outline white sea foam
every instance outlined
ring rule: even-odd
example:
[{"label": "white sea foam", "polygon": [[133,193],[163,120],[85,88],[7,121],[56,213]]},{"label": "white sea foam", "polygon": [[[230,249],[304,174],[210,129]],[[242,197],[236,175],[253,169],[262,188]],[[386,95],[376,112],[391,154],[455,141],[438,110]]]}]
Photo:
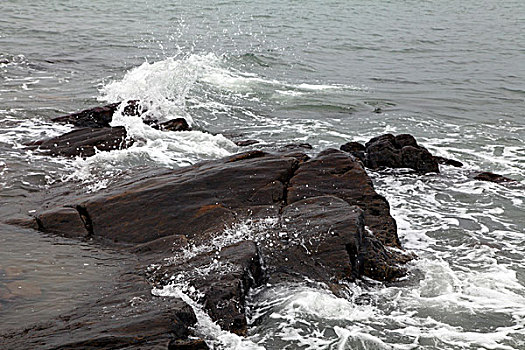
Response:
[{"label": "white sea foam", "polygon": [[159,289],[153,289],[152,292],[154,295],[168,297],[177,297],[182,299],[189,305],[191,306],[197,318],[197,325],[196,329],[197,335],[202,337],[206,342],[210,346],[214,349],[233,350],[265,350],[265,348],[254,343],[248,339],[227,331],[221,329],[219,325],[212,321],[209,315],[203,310],[202,306],[189,297],[181,285],[172,284]]},{"label": "white sea foam", "polygon": [[99,99],[114,102],[132,100],[140,100],[142,105],[149,110],[145,116],[159,120],[163,120],[184,117],[191,125],[192,119],[185,109],[186,103],[186,96],[204,70],[214,64],[218,59],[214,54],[207,55],[191,55],[183,59],[169,58],[154,63],[144,62],[141,66],[134,68],[127,72],[121,80],[111,82],[103,86],[101,90],[102,95]]}]

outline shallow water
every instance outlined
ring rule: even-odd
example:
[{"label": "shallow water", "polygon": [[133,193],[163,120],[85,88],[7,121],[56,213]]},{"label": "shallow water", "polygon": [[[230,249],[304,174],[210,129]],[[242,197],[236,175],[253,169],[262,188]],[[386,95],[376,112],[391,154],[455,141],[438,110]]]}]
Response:
[{"label": "shallow water", "polygon": [[[238,148],[224,136],[259,140],[262,147],[299,142],[312,143],[315,152],[353,140],[364,141],[383,132],[412,134],[433,153],[465,162],[464,169],[443,167],[440,175],[426,177],[394,173],[372,174],[377,190],[389,199],[403,244],[418,255],[406,280],[386,286],[367,283],[349,286],[349,300],[334,297],[320,287],[296,288],[269,287],[253,295],[254,327],[246,340],[219,331],[201,314],[201,332],[219,347],[366,349],[519,349],[525,347],[525,284],[524,247],[525,93],[525,4],[520,1],[404,1],[400,2],[318,1],[248,3],[236,1],[209,2],[197,0],[190,6],[179,2],[147,1],[133,5],[122,1],[30,2],[16,0],[0,2],[0,219],[24,215],[35,208],[31,196],[61,182],[95,192],[144,165],[177,167],[238,152]],[[22,315],[52,315],[48,301],[66,298],[62,309],[72,306],[74,298],[45,296],[102,280],[100,276],[118,266],[118,259],[90,269],[103,253],[66,240],[60,241],[6,225],[1,227],[0,264],[25,273],[28,280],[35,280],[41,293],[28,299],[13,299],[9,307],[0,309],[3,322],[18,323]],[[98,154],[90,159],[50,159],[23,149],[23,142],[58,135],[70,128],[49,123],[51,117],[121,99],[140,99],[147,104],[152,117],[163,119],[181,116],[192,122],[196,131],[174,135],[153,130],[132,117],[115,116],[115,124],[124,125],[139,142],[129,150]],[[473,181],[470,174],[476,170],[494,171],[516,179],[520,184],[512,187]],[[36,264],[29,253],[56,257]],[[57,266],[70,266],[67,279]],[[164,293],[180,294],[177,287]],[[43,280],[55,289],[49,292]]]}]

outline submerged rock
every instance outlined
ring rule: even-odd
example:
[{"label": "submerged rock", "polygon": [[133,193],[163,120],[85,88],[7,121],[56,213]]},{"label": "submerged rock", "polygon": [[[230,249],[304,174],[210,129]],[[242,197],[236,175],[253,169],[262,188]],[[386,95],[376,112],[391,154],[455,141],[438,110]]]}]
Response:
[{"label": "submerged rock", "polygon": [[438,156],[434,156],[435,160],[440,164],[457,167],[463,167],[463,163],[459,161],[443,157]]},{"label": "submerged rock", "polygon": [[158,121],[152,122],[146,122],[155,129],[166,131],[191,131],[191,128],[187,122],[184,118],[175,118],[177,119],[172,119],[168,121],[160,123]]},{"label": "submerged rock", "polygon": [[235,141],[235,144],[240,147],[244,147],[256,144],[260,143],[259,142],[258,140],[243,140],[241,141]]},{"label": "submerged rock", "polygon": [[476,180],[485,181],[502,184],[503,183],[510,183],[517,182],[514,180],[506,177],[499,174],[497,174],[490,172],[482,172],[473,177]]},{"label": "submerged rock", "polygon": [[[168,342],[192,343],[188,339],[190,328],[194,326],[197,320],[191,308],[179,298],[160,298],[151,296],[151,286],[142,278],[133,272],[128,272],[120,276],[114,292],[106,295],[95,302],[80,306],[72,312],[64,314],[54,320],[47,320],[20,330],[15,329],[11,330],[5,329],[0,330],[0,348],[7,350],[28,349],[166,349]],[[202,346],[195,349],[203,349]]]}]

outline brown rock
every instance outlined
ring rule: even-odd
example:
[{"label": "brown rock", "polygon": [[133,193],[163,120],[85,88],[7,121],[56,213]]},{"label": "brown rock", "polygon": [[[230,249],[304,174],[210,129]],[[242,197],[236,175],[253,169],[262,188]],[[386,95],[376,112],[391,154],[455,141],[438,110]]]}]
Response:
[{"label": "brown rock", "polygon": [[[231,223],[237,211],[245,211],[253,206],[270,205],[281,200],[284,196],[277,194],[278,190],[292,175],[298,161],[291,157],[283,157],[262,153],[247,153],[221,161],[207,162],[191,167],[173,171],[132,183],[126,186],[102,192],[72,206],[85,208],[86,214],[90,219],[94,238],[105,238],[117,242],[143,243],[167,236],[176,235],[185,235],[189,238],[213,227],[221,228],[227,223]],[[46,233],[48,229],[44,224],[41,228]],[[61,208],[57,215],[63,215]],[[205,212],[202,208],[209,208]]]},{"label": "brown rock", "polygon": [[365,146],[357,142],[348,142],[340,147],[340,151],[344,151],[353,155],[357,158],[364,163],[366,162],[366,158],[365,154],[366,148]]},{"label": "brown rock", "polygon": [[[96,107],[67,115],[53,118],[52,121],[65,124],[71,124],[77,127],[84,128],[100,128],[109,127],[114,113],[120,107],[121,103],[119,102],[100,107]],[[139,101],[128,101],[126,106],[123,111],[124,115],[139,115],[143,112],[139,103]]]},{"label": "brown rock", "polygon": [[73,238],[73,237],[82,238],[88,237],[91,233],[91,224],[86,216],[81,216],[79,210],[69,207],[64,207],[41,213],[37,218],[38,227],[45,232],[55,234],[66,237]]},{"label": "brown rock", "polygon": [[497,183],[502,184],[500,183],[505,183],[516,182],[515,180],[505,177],[501,175],[489,172],[481,172],[474,177],[475,180],[485,181]]},{"label": "brown rock", "polygon": [[395,168],[411,168],[420,173],[439,172],[438,162],[430,153],[426,148],[418,145],[415,139],[412,135],[404,134],[396,136],[390,134],[386,134],[372,139],[365,144],[366,150],[365,164],[368,168],[377,169],[382,167]]},{"label": "brown rock", "polygon": [[155,123],[151,124],[152,127],[159,130],[170,131],[191,131],[191,128],[187,122],[184,118],[177,118],[161,123]]},{"label": "brown rock", "polygon": [[362,164],[346,153],[334,149],[330,149],[322,152],[316,157],[300,165],[290,183],[288,190],[287,202],[292,203],[306,198],[327,195],[332,195],[342,199],[351,205],[355,205],[363,209],[365,224],[383,244],[396,247],[400,247],[395,220],[390,216],[389,205],[385,198],[375,192],[372,182],[366,173]]},{"label": "brown rock", "polygon": [[[129,147],[134,142],[131,140],[126,140],[127,134],[124,127],[105,127],[101,128],[86,128],[78,129],[57,137],[38,142],[38,148],[49,154],[71,157],[79,156],[84,157],[88,157],[95,154],[96,150],[103,151],[108,151],[122,149]],[[31,147],[36,149],[36,144]]]},{"label": "brown rock", "polygon": [[[103,243],[125,248],[141,255],[142,262],[163,261],[162,266],[149,271],[151,281],[160,287],[178,281],[194,288],[190,296],[203,305],[213,319],[223,328],[241,335],[247,332],[246,301],[249,290],[267,282],[302,282],[307,279],[332,285],[364,276],[387,281],[403,275],[404,270],[397,265],[407,260],[403,253],[384,247],[400,247],[395,221],[390,215],[388,202],[376,193],[362,163],[349,154],[333,149],[324,151],[312,159],[294,149],[289,153],[270,154],[260,151],[251,151],[181,169],[152,172],[96,193],[69,198],[67,207],[48,202],[49,209],[38,216],[41,230],[49,233],[88,232],[90,237]],[[75,346],[130,346],[130,334],[145,333],[144,339],[153,339],[153,335],[142,329],[155,314],[151,313],[132,322],[120,334],[111,326],[108,333],[95,333],[88,339],[75,338]],[[267,216],[275,219],[274,224],[259,231],[222,241],[220,237],[226,227],[232,227],[247,218],[256,225]],[[156,329],[166,331],[166,322],[162,321]],[[409,138],[401,138],[410,152]],[[183,249],[196,246],[189,254]],[[174,339],[187,339],[181,335]],[[157,317],[165,320],[167,315]]]},{"label": "brown rock", "polygon": [[241,141],[236,141],[235,144],[240,147],[244,147],[259,143],[259,141],[255,140],[245,140]]},{"label": "brown rock", "polygon": [[459,161],[443,157],[438,156],[434,156],[435,160],[440,164],[452,166],[457,167],[462,167],[463,165],[463,163]]},{"label": "brown rock", "polygon": [[262,284],[262,274],[261,259],[256,244],[251,241],[243,241],[224,247],[218,251],[208,251],[200,254],[186,261],[180,260],[171,265],[167,266],[156,272],[161,279],[163,284],[170,282],[173,275],[185,275],[185,281],[195,288],[199,294],[195,296],[204,306],[212,319],[218,323],[222,328],[241,335],[245,334],[247,330],[246,311],[246,298],[249,288]]},{"label": "brown rock", "polygon": [[107,294],[95,302],[80,306],[74,310],[55,319],[33,325],[23,329],[6,330],[0,329],[0,348],[5,350],[28,349],[119,349],[123,348],[144,349],[153,349],[166,348],[169,341],[189,339],[190,329],[197,321],[191,307],[178,298],[160,298],[151,296],[151,286],[136,274],[128,273],[121,276],[114,293]]},{"label": "brown rock", "polygon": [[12,296],[16,297],[29,298],[41,295],[41,291],[39,287],[35,284],[31,282],[27,281],[20,280],[16,280],[5,284],[6,287]]},{"label": "brown rock", "polygon": [[358,268],[357,255],[360,248],[364,227],[363,211],[358,207],[349,205],[345,200],[332,196],[309,197],[284,207],[282,214],[282,227],[269,238],[262,247],[264,259],[269,277],[271,282],[307,278],[328,283],[337,283],[344,280],[352,280],[357,277]]}]

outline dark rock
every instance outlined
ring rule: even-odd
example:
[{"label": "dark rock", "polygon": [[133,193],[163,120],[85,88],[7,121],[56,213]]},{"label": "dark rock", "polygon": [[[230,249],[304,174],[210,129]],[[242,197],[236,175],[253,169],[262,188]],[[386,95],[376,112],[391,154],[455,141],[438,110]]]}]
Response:
[{"label": "dark rock", "polygon": [[327,195],[332,195],[340,198],[352,205],[359,206],[364,212],[365,225],[380,239],[383,244],[395,247],[400,247],[395,221],[390,214],[389,205],[385,198],[375,192],[373,185],[362,164],[346,153],[334,149],[330,149],[322,152],[316,157],[300,165],[294,176],[290,181],[287,193],[287,202],[292,203],[306,198]]},{"label": "dark rock", "polygon": [[282,226],[276,234],[271,237],[271,244],[266,243],[262,248],[268,276],[273,283],[283,280],[302,279],[306,278],[327,283],[338,283],[339,281],[355,279],[358,275],[357,256],[361,244],[364,228],[364,222],[363,211],[359,207],[350,205],[342,199],[332,196],[321,196],[304,199],[284,207],[282,214]]},{"label": "dark rock", "polygon": [[[251,241],[243,241],[224,247],[218,251],[209,251],[196,256],[187,261],[181,260],[158,271],[158,275],[162,276],[185,275],[185,281],[198,290],[199,294],[196,298],[202,303],[210,315],[221,327],[237,334],[244,335],[247,331],[246,308],[246,297],[250,288],[261,285],[263,277],[262,273],[261,260],[256,244]],[[207,270],[206,274],[195,272]],[[169,283],[170,277],[162,283]]]},{"label": "dark rock", "polygon": [[38,231],[39,227],[37,222],[34,218],[26,217],[28,216],[25,216],[21,217],[13,217],[7,220],[6,220],[5,224],[12,225],[20,227],[33,229]]},{"label": "dark rock", "polygon": [[392,168],[410,168],[422,173],[433,172],[439,172],[438,164],[448,165],[458,167],[463,167],[462,163],[458,161],[438,156],[432,156],[427,149],[419,145],[414,137],[408,134],[403,134],[396,136],[390,134],[386,134],[371,139],[365,146],[357,142],[348,142],[340,147],[341,150],[351,154],[363,162],[367,168],[373,169],[377,169],[385,167]]},{"label": "dark rock", "polygon": [[204,340],[200,339],[192,339],[188,340],[172,340],[168,345],[168,350],[208,350],[209,348]]},{"label": "dark rock", "polygon": [[255,140],[246,140],[242,141],[236,141],[235,144],[240,147],[244,147],[259,143],[259,141]]},{"label": "dark rock", "polygon": [[406,168],[410,168],[422,173],[426,173],[433,172],[438,173],[439,171],[438,163],[427,149],[420,147],[416,147],[408,145],[401,148],[402,167]]},{"label": "dark rock", "polygon": [[434,156],[434,159],[440,164],[452,166],[457,167],[462,167],[463,165],[463,163],[459,161],[443,157],[438,156]]},{"label": "dark rock", "polygon": [[416,140],[412,135],[408,134],[401,134],[395,137],[395,143],[398,148],[402,148],[407,146],[411,146],[415,148],[419,147]]},{"label": "dark rock", "polygon": [[[93,238],[103,238],[118,242],[145,243],[165,236],[180,235],[191,237],[213,227],[222,227],[227,223],[231,223],[238,211],[246,211],[251,207],[270,205],[282,201],[284,194],[283,184],[289,180],[298,164],[297,160],[292,157],[271,155],[260,151],[252,151],[215,162],[205,162],[195,166],[176,170],[138,181],[127,186],[99,192],[95,195],[75,203],[69,203],[73,207],[81,206],[85,208],[91,219],[93,227]],[[44,225],[43,230],[48,230]]]},{"label": "dark rock", "polygon": [[181,300],[176,298],[160,298],[151,296],[151,287],[144,279],[137,275],[129,273],[121,276],[114,292],[104,296],[95,302],[80,306],[72,312],[65,314],[54,320],[36,324],[27,328],[10,330],[4,329],[0,330],[0,348],[7,350],[24,349],[118,349],[122,348],[151,349],[165,348],[169,341],[187,340],[190,333],[190,328],[196,324],[196,318],[191,308]]},{"label": "dark rock", "polygon": [[96,150],[103,151],[117,150],[127,148],[133,144],[133,140],[126,140],[127,134],[124,127],[104,127],[100,128],[83,128],[75,130],[60,136],[38,142],[29,148],[44,150],[47,154],[71,157],[77,156],[86,157],[94,155]]},{"label": "dark rock", "polygon": [[505,177],[501,175],[490,172],[481,172],[474,177],[475,180],[485,181],[497,183],[499,184],[502,183],[516,182],[515,180]]},{"label": "dark rock", "polygon": [[182,235],[172,235],[170,236],[162,237],[152,241],[134,246],[135,247],[130,250],[134,253],[144,254],[149,253],[153,254],[166,253],[171,253],[175,251],[179,250],[187,246],[188,242],[186,236]]},{"label": "dark rock", "polygon": [[340,150],[350,153],[357,152],[365,152],[366,148],[365,146],[360,143],[356,142],[348,142],[340,147]]},{"label": "dark rock", "polygon": [[[167,172],[112,189],[104,190],[87,198],[68,205],[74,208],[80,207],[85,209],[92,223],[93,237],[105,238],[120,242],[144,243],[168,236],[183,235],[190,238],[214,227],[221,228],[240,213],[258,207],[284,203],[292,203],[311,197],[333,195],[364,209],[365,223],[384,244],[399,247],[394,218],[390,216],[388,202],[374,190],[372,183],[361,163],[345,153],[337,150],[327,150],[310,160],[302,163],[296,158],[285,155],[274,155],[259,151],[243,153],[218,161],[204,162],[195,166]],[[59,207],[57,214],[62,215]],[[155,198],[153,206],[151,199]],[[44,224],[42,230],[47,230]]]},{"label": "dark rock", "polygon": [[[84,128],[109,128],[114,114],[120,107],[122,103],[119,102],[100,107],[91,108],[80,112],[58,117],[52,119],[52,121],[65,124],[71,124],[77,127]],[[145,119],[143,120],[145,124],[149,125],[158,130],[173,131],[189,131],[192,129],[184,118],[177,118],[164,122],[158,122],[157,120]],[[126,104],[122,111],[122,114],[128,116],[140,116],[147,111],[137,100],[129,100]],[[37,141],[31,144],[35,145],[39,142]]]},{"label": "dark rock", "polygon": [[375,237],[367,234],[362,240],[357,260],[359,270],[357,274],[366,276],[379,281],[391,281],[406,275],[406,269],[402,265],[412,259],[414,257],[385,246]]},{"label": "dark rock", "polygon": [[374,169],[385,168],[410,168],[420,173],[439,172],[438,161],[426,148],[418,145],[414,137],[408,134],[403,134],[396,136],[390,134],[386,134],[373,138],[365,144],[364,151],[359,143],[351,142],[341,146],[341,150],[348,152],[352,154],[363,162],[367,168]]},{"label": "dark rock", "polygon": [[[130,250],[149,263],[163,261],[162,266],[148,273],[151,282],[162,287],[178,281],[192,287],[188,293],[206,309],[212,319],[224,329],[243,335],[247,333],[246,298],[251,288],[262,286],[267,282],[302,282],[306,279],[336,286],[342,281],[351,281],[362,276],[388,281],[403,275],[404,269],[398,265],[408,260],[405,254],[392,248],[400,248],[395,221],[390,215],[388,202],[376,192],[361,162],[345,152],[330,149],[311,159],[293,148],[289,153],[272,154],[256,150],[175,170],[165,170],[132,179],[127,182],[93,194],[73,196],[64,204],[62,199],[45,205],[48,209],[37,215],[40,231],[62,234],[66,232],[83,237],[87,235],[95,241]],[[222,241],[226,229],[248,220],[256,226],[270,216],[273,225]],[[117,338],[118,347],[129,340]],[[110,340],[98,336],[102,344]]]},{"label": "dark rock", "polygon": [[146,122],[146,124],[150,125],[152,128],[165,131],[191,131],[192,129],[184,118],[177,118],[164,122],[160,123],[156,122]]},{"label": "dark rock", "polygon": [[360,143],[356,142],[348,142],[340,147],[340,150],[344,151],[353,155],[357,158],[364,163],[365,163],[366,159],[365,150],[366,152],[366,147]]},{"label": "dark rock", "polygon": [[289,144],[282,147],[281,148],[279,151],[284,152],[282,151],[298,150],[302,150],[306,149],[310,150],[313,149],[312,145],[311,145],[307,143],[301,143],[299,144]]},{"label": "dark rock", "polygon": [[82,217],[77,209],[69,207],[65,207],[46,212],[44,212],[39,215],[36,220],[38,224],[39,229],[45,230],[45,232],[71,238],[75,237],[80,238],[87,238],[90,234],[89,225],[86,221],[87,219]]},{"label": "dark rock", "polygon": [[[121,103],[119,102],[100,107],[96,107],[67,115],[53,118],[52,121],[65,124],[71,124],[78,127],[87,128],[98,128],[109,127],[114,113],[120,107]],[[123,115],[139,115],[143,112],[139,103],[139,101],[128,101],[126,106],[123,111]]]},{"label": "dark rock", "polygon": [[382,167],[399,168],[403,167],[400,151],[400,149],[395,140],[395,136],[390,134],[389,134],[374,138],[365,144],[366,150],[366,158],[365,163],[366,167],[373,169],[377,169]]}]

